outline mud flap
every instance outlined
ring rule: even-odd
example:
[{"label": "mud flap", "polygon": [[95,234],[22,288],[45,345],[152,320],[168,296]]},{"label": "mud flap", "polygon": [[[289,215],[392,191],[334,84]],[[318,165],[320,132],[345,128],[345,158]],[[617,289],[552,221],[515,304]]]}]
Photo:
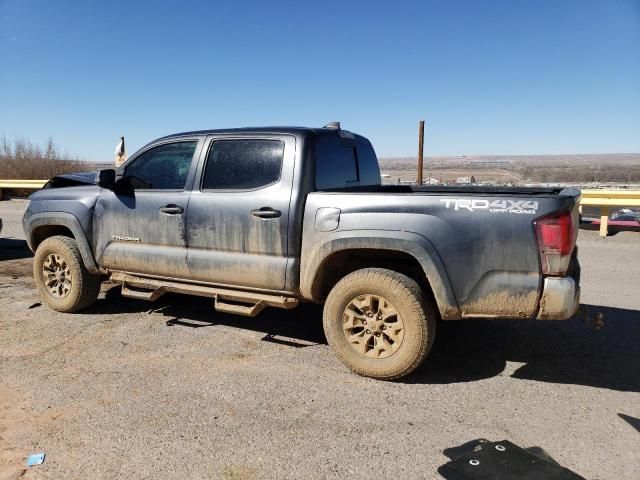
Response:
[{"label": "mud flap", "polygon": [[438,472],[447,480],[568,480],[585,480],[584,478],[561,466],[540,447],[531,447],[524,449],[506,440],[495,442],[491,442],[485,439],[478,439],[464,444],[458,447],[447,449],[442,452],[452,460],[439,468]]}]

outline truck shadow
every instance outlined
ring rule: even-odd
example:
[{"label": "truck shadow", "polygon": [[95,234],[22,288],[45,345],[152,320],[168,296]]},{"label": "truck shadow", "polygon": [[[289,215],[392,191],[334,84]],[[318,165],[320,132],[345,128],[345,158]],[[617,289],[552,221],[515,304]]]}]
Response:
[{"label": "truck shadow", "polygon": [[0,238],[0,261],[14,260],[32,257],[33,253],[29,249],[25,240],[6,238]]},{"label": "truck shadow", "polygon": [[[605,326],[598,331],[578,316],[566,321],[553,322],[512,320],[470,320],[439,322],[436,340],[432,352],[420,368],[400,382],[415,384],[442,384],[471,382],[507,374],[514,378],[565,384],[573,384],[624,391],[640,392],[640,311],[592,305],[588,305],[591,315],[602,312]],[[216,312],[210,299],[172,294],[168,294],[153,303],[122,298],[117,287],[107,291],[107,299],[98,301],[88,312],[103,314],[147,311],[151,313],[161,313],[167,317],[166,326],[173,328],[198,328],[222,325],[264,333],[262,340],[300,348],[311,345],[326,344],[322,326],[322,306],[305,304],[291,311],[268,309],[254,319]]]},{"label": "truck shadow", "polygon": [[[625,391],[640,392],[640,311],[593,305],[588,305],[589,312],[593,315],[602,312],[604,324],[603,329],[595,330],[591,323],[578,316],[566,321],[553,322],[508,320],[471,320],[440,322],[434,347],[429,357],[421,367],[404,381],[411,383],[421,383],[440,384],[475,381],[500,375],[509,375],[514,378],[565,384],[573,384]],[[507,362],[518,363],[513,371]]]},{"label": "truck shadow", "polygon": [[118,285],[106,290],[104,300],[99,300],[86,311],[93,314],[108,314],[131,313],[145,311],[149,313],[160,313],[168,318],[165,323],[168,327],[199,328],[222,325],[265,333],[264,340],[274,343],[291,344],[291,346],[305,346],[326,343],[322,327],[322,306],[311,304],[303,304],[290,311],[269,307],[256,317],[246,317],[214,311],[213,299],[201,297],[168,293],[153,303],[121,297]]}]

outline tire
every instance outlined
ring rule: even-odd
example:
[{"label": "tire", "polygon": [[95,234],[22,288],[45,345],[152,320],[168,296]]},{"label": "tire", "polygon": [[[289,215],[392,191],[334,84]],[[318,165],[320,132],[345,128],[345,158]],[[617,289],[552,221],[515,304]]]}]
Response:
[{"label": "tire", "polygon": [[42,299],[49,307],[58,312],[75,312],[87,307],[95,302],[100,291],[101,277],[90,273],[86,268],[83,261],[76,241],[72,238],[61,236],[54,236],[46,239],[36,248],[33,264],[33,271],[35,283]]},{"label": "tire", "polygon": [[415,370],[427,356],[433,344],[436,327],[436,316],[433,305],[416,282],[408,277],[395,271],[379,268],[365,268],[347,275],[334,286],[326,300],[323,313],[323,326],[328,343],[343,363],[357,374],[373,378],[390,380],[403,377]]}]

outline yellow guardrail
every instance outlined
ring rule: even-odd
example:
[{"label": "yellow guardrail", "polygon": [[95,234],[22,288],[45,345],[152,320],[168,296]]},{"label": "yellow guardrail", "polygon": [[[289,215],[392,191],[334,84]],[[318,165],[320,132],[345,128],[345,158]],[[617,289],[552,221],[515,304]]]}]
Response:
[{"label": "yellow guardrail", "polygon": [[4,188],[21,189],[41,189],[48,180],[10,180],[0,179],[0,189]]},{"label": "yellow guardrail", "polygon": [[[608,220],[610,207],[640,207],[640,190],[606,189],[583,189],[581,192],[582,196],[580,204],[580,209],[584,206],[598,206],[601,208],[600,229],[600,235],[606,237],[608,230]],[[43,187],[47,180],[6,180],[0,179],[0,193],[2,188],[21,189],[38,189]]]},{"label": "yellow guardrail", "polygon": [[600,235],[606,238],[608,230],[609,211],[610,207],[640,207],[640,190],[604,189],[585,189],[581,191],[582,197],[580,203],[580,209],[584,206],[600,206]]}]

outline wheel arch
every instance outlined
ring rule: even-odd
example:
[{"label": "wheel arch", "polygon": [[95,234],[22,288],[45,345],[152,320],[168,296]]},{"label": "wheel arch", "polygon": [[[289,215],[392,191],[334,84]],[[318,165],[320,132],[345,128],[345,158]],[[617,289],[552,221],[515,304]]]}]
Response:
[{"label": "wheel arch", "polygon": [[96,263],[88,241],[78,219],[73,214],[62,212],[54,212],[52,213],[41,213],[31,216],[27,221],[27,225],[25,229],[28,233],[27,240],[30,249],[35,252],[39,244],[44,240],[52,236],[59,235],[66,236],[74,239],[78,245],[83,262],[89,272],[94,273],[99,273],[100,271]]},{"label": "wheel arch", "polygon": [[418,234],[410,232],[376,231],[368,230],[340,232],[319,244],[307,257],[301,270],[301,281],[300,288],[302,296],[318,303],[326,296],[331,287],[346,275],[360,268],[381,267],[396,271],[415,279],[424,288],[432,294],[442,319],[460,319],[460,310],[456,300],[446,271],[435,249],[426,238]]}]

